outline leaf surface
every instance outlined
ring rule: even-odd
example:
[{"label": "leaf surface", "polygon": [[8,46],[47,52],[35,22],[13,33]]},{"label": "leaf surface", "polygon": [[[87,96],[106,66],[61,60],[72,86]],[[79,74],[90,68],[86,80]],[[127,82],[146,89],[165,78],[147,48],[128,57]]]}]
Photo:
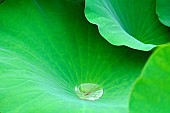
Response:
[{"label": "leaf surface", "polygon": [[164,46],[166,47],[162,47],[155,52],[148,61],[141,75],[133,89],[132,92],[130,100],[130,113],[169,113],[170,97],[170,56],[169,58],[170,52],[170,46]]},{"label": "leaf surface", "polygon": [[133,0],[86,0],[86,4],[85,13],[88,20],[92,23],[98,25],[99,31],[102,36],[109,42],[114,45],[120,46],[123,45],[136,49],[146,51],[148,51],[155,47],[156,45],[160,45],[166,43],[170,41],[170,38],[169,29],[161,24],[159,21],[157,16],[155,12],[156,4],[156,0],[137,0],[139,1]]},{"label": "leaf surface", "polygon": [[0,0],[0,5],[3,1],[4,3],[4,0]]},{"label": "leaf surface", "polygon": [[156,11],[159,17],[159,20],[165,25],[170,27],[170,12],[169,14],[170,8],[170,0],[157,0],[156,5]]},{"label": "leaf surface", "polygon": [[[6,0],[0,7],[0,73],[0,112],[5,113],[79,113],[83,112],[90,113],[126,113],[128,109],[128,96],[131,86],[139,74],[144,64],[150,53],[137,51],[124,47],[119,47],[113,46],[106,41],[100,36],[96,27],[87,22],[84,16],[84,8],[79,5],[69,3],[63,0],[16,0],[18,1],[10,0]],[[79,98],[76,94],[75,87],[84,83],[92,83],[97,84],[102,87],[104,92],[102,96],[99,100],[91,101],[86,101]]]}]

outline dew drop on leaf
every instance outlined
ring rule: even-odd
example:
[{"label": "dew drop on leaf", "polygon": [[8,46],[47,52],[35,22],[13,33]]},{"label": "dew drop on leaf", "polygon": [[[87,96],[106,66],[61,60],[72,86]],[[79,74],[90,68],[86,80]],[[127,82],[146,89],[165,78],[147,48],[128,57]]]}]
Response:
[{"label": "dew drop on leaf", "polygon": [[99,88],[99,85],[92,83],[84,83],[80,85],[75,87],[75,91],[79,98],[86,100],[96,100],[100,98],[103,94],[103,90],[100,86]]}]

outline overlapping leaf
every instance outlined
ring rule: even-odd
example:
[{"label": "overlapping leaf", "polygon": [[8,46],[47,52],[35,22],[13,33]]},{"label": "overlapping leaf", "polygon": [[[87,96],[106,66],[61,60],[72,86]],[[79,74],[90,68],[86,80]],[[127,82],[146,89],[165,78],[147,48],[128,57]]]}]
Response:
[{"label": "overlapping leaf", "polygon": [[170,41],[170,38],[169,29],[164,26],[160,23],[156,14],[155,7],[156,9],[156,0],[86,0],[86,7],[85,11],[87,19],[92,23],[98,25],[99,29],[99,31],[104,38],[109,42],[114,45],[124,45],[135,49],[147,51],[150,50],[156,46]]},{"label": "overlapping leaf", "polygon": [[170,59],[169,54],[170,56],[170,45],[161,48],[154,53],[149,60],[146,65],[141,76],[134,87],[131,95],[130,104],[130,113],[169,113],[170,109],[169,107],[170,103]]},{"label": "overlapping leaf", "polygon": [[[0,6],[0,79],[0,112],[5,113],[79,113],[83,112],[92,113],[126,113],[128,110],[128,95],[132,84],[138,76],[149,54],[150,53],[136,51],[123,47],[116,47],[111,45],[100,36],[96,28],[86,21],[83,13],[84,7],[66,2],[63,0],[7,0],[2,4]],[[78,98],[74,90],[74,87],[83,83],[95,83],[99,85],[104,89],[104,93],[101,99],[94,101],[85,101]]]},{"label": "overlapping leaf", "polygon": [[161,22],[165,25],[170,27],[170,12],[169,14],[170,8],[170,0],[157,0],[156,9],[156,11],[158,15]]}]

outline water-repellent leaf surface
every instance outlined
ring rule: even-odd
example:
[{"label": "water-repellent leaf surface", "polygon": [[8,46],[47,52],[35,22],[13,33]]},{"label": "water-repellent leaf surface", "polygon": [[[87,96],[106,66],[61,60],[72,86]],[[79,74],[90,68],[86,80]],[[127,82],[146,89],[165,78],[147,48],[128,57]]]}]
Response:
[{"label": "water-repellent leaf surface", "polygon": [[109,42],[114,45],[124,45],[135,49],[147,51],[150,50],[156,46],[167,42],[170,41],[170,36],[169,32],[170,30],[159,22],[155,9],[156,9],[156,0],[86,0],[86,6],[85,13],[87,18],[91,23],[96,24],[98,25],[99,29],[99,31],[104,38]]},{"label": "water-repellent leaf surface", "polygon": [[[99,35],[97,28],[86,21],[83,13],[84,7],[61,0],[5,0],[5,2],[0,5],[0,78],[0,112],[5,113],[114,113],[126,113],[128,110],[128,95],[132,84],[138,76],[145,62],[148,57],[149,53],[137,51],[124,47],[116,47],[110,44]],[[99,85],[103,90],[103,94],[101,98],[95,101],[81,100],[76,94],[75,87],[84,83],[91,83]]]},{"label": "water-repellent leaf surface", "polygon": [[169,14],[170,8],[170,0],[157,0],[156,5],[156,11],[159,17],[159,20],[165,25],[170,27],[170,12]]},{"label": "water-repellent leaf surface", "polygon": [[155,52],[148,61],[141,75],[133,89],[132,92],[130,100],[130,113],[169,113],[170,109],[169,107],[170,103],[170,59],[169,54],[170,56],[170,45],[168,46],[162,47],[156,51]]}]

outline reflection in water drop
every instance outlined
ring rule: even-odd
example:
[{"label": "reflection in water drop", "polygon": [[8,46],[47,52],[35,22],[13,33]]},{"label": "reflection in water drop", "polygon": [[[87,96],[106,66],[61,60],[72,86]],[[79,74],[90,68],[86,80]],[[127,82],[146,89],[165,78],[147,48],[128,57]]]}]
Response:
[{"label": "reflection in water drop", "polygon": [[75,91],[80,98],[82,99],[89,100],[95,100],[100,98],[103,94],[103,90],[100,86],[99,88],[99,85],[91,83],[84,83],[79,86],[76,86],[75,89]]}]

